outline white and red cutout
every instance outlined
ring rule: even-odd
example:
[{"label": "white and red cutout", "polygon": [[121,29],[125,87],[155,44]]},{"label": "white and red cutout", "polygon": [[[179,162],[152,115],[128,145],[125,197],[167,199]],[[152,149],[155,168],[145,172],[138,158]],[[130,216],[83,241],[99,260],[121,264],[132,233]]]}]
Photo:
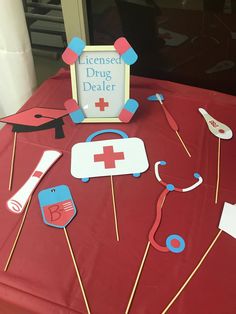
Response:
[{"label": "white and red cutout", "polygon": [[205,120],[209,129],[212,134],[221,139],[231,139],[233,135],[233,133],[231,129],[226,125],[220,122],[211,116],[205,109],[201,108],[199,108],[199,111]]},{"label": "white and red cutout", "polygon": [[[143,141],[139,138],[134,137],[130,138],[114,139],[97,141],[91,142],[90,140],[94,137],[89,137],[86,142],[79,143],[74,145],[71,152],[71,173],[74,177],[82,179],[84,181],[91,177],[113,176],[116,175],[132,174],[135,176],[139,176],[139,174],[147,170],[149,166],[145,148]],[[126,133],[116,130],[103,130],[95,133],[95,136],[104,133],[117,133],[121,135]]]},{"label": "white and red cutout", "polygon": [[10,211],[14,213],[21,213],[24,209],[26,205],[29,198],[32,194],[44,176],[47,172],[53,165],[62,155],[62,152],[61,152],[54,150],[47,150],[45,151],[44,151],[36,167],[28,179],[24,184],[7,202],[7,206]]}]

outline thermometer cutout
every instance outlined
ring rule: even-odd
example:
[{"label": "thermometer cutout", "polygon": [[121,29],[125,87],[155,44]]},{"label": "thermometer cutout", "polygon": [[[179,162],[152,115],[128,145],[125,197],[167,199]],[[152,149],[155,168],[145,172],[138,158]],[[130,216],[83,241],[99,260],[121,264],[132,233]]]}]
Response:
[{"label": "thermometer cutout", "polygon": [[177,123],[173,117],[170,113],[165,106],[163,102],[164,98],[165,97],[161,94],[157,94],[159,93],[156,94],[151,96],[150,95],[147,99],[151,101],[156,101],[156,100],[160,103],[165,114],[167,120],[170,127],[176,134],[186,152],[189,157],[191,157],[191,155],[184,142],[182,138],[179,133],[179,127]]},{"label": "thermometer cutout", "polygon": [[218,138],[218,142],[217,161],[217,176],[216,181],[215,200],[215,204],[217,204],[218,200],[219,191],[220,179],[220,171],[221,143],[221,139],[228,140],[232,138],[233,134],[232,130],[226,125],[220,122],[211,116],[205,109],[201,108],[198,109],[200,113],[203,117],[207,124],[208,128],[212,134]]}]

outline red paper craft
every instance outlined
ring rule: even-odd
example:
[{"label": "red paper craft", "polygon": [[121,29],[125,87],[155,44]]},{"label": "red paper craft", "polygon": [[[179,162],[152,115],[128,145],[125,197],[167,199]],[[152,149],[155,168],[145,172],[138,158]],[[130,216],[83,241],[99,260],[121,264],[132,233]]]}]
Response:
[{"label": "red paper craft", "polygon": [[62,118],[68,114],[67,110],[63,110],[47,108],[37,107],[23,111],[17,113],[0,119],[0,122],[11,124],[13,125],[12,131],[14,132],[14,137],[12,153],[10,172],[9,181],[9,190],[11,190],[12,186],[13,173],[14,169],[15,154],[17,137],[17,133],[24,132],[30,132],[48,129],[55,128],[55,138],[63,138],[64,136],[62,126],[64,123]]},{"label": "red paper craft", "polygon": [[47,108],[34,107],[36,108],[34,108],[23,111],[17,113],[0,119],[0,122],[4,122],[5,123],[23,125],[36,127],[41,126],[46,123],[50,122],[63,117],[67,115],[67,111],[63,109],[62,110]]}]

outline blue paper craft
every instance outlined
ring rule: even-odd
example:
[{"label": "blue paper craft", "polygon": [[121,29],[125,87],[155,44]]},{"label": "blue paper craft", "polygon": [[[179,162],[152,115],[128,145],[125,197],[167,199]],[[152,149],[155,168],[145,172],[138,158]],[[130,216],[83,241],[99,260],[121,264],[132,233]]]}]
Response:
[{"label": "blue paper craft", "polygon": [[139,106],[138,102],[134,99],[128,99],[124,106],[119,115],[119,118],[121,121],[126,123],[129,122],[137,110]]},{"label": "blue paper craft", "polygon": [[76,273],[82,293],[82,294],[88,314],[91,314],[90,308],[88,302],[85,292],[80,274],[73,251],[69,236],[66,230],[66,226],[69,224],[76,214],[76,209],[68,186],[64,185],[58,186],[46,189],[39,192],[38,197],[43,218],[45,224],[58,228],[63,229],[66,239],[76,272]]},{"label": "blue paper craft", "polygon": [[68,186],[64,185],[53,187],[43,190],[39,192],[38,197],[43,218],[44,223],[51,226],[58,228],[65,228],[69,224],[76,214],[76,208],[74,203]]},{"label": "blue paper craft", "polygon": [[75,63],[79,56],[83,51],[85,47],[85,42],[81,39],[79,37],[75,37],[69,42],[68,46],[63,53],[62,56],[63,61],[67,64],[70,65],[74,63]]},{"label": "blue paper craft", "polygon": [[152,95],[146,98],[150,101],[157,101],[161,100],[162,102],[164,100],[164,96],[162,94],[158,94],[159,95],[159,99],[158,100],[157,94],[154,95]]},{"label": "blue paper craft", "polygon": [[116,50],[120,55],[123,60],[126,64],[131,65],[135,63],[137,61],[138,57],[138,56],[125,37],[120,37],[115,41],[114,46]]},{"label": "blue paper craft", "polygon": [[72,121],[76,124],[81,123],[84,119],[85,117],[83,112],[77,103],[74,99],[71,98],[65,101],[64,106],[67,110]]}]

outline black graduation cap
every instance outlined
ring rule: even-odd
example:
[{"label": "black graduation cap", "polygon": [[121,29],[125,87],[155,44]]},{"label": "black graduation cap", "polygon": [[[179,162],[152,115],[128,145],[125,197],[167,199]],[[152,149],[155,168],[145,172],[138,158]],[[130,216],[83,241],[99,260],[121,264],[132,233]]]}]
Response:
[{"label": "black graduation cap", "polygon": [[28,109],[6,117],[0,119],[0,122],[11,124],[13,125],[12,132],[30,132],[48,129],[55,128],[55,138],[63,138],[64,136],[63,128],[62,127],[64,123],[62,118],[68,114],[67,110],[59,109],[44,108],[38,107]]},{"label": "black graduation cap", "polygon": [[9,190],[11,190],[12,186],[14,166],[15,154],[16,149],[17,133],[24,132],[30,132],[48,129],[55,128],[55,137],[56,139],[64,137],[64,133],[62,127],[64,123],[62,118],[69,113],[65,110],[46,108],[36,107],[34,108],[28,109],[6,117],[0,119],[0,122],[7,123],[13,125],[12,131],[14,132],[14,137],[12,153],[10,173],[9,180]]}]

